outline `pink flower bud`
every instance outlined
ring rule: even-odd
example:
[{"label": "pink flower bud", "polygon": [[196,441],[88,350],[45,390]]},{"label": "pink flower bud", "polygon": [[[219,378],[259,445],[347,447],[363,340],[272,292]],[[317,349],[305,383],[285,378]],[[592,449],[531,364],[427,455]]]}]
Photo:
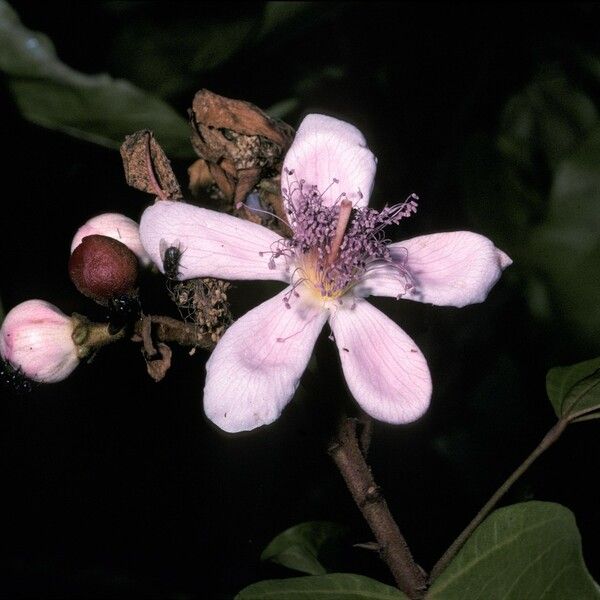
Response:
[{"label": "pink flower bud", "polygon": [[25,376],[32,380],[44,383],[58,382],[69,376],[79,363],[78,350],[72,338],[73,324],[70,318],[53,305],[47,302],[35,299],[26,301],[14,307],[6,316],[0,329],[0,353],[3,359],[15,368],[20,369]]},{"label": "pink flower bud", "polygon": [[142,246],[139,234],[139,227],[137,223],[128,217],[124,215],[116,213],[104,213],[90,219],[78,229],[72,241],[71,248],[71,254],[80,245],[84,237],[92,235],[101,235],[115,239],[126,245],[138,258],[140,262],[143,266],[148,266],[151,262],[150,258]]}]

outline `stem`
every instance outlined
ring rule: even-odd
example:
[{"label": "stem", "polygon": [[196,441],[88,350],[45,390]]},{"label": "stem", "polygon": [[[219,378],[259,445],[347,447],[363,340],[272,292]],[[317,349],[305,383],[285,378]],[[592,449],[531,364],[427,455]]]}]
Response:
[{"label": "stem", "polygon": [[124,337],[124,330],[122,329],[116,332],[111,332],[110,324],[93,322],[83,315],[74,312],[71,316],[73,327],[72,339],[77,347],[77,354],[80,359],[86,358],[104,346],[117,341]]},{"label": "stem", "polygon": [[456,539],[434,566],[431,572],[429,581],[430,585],[437,578],[453,559],[474,531],[488,515],[497,503],[513,484],[529,467],[541,454],[557,441],[569,422],[566,418],[561,418],[548,432],[534,450],[524,461],[508,478],[493,495]]},{"label": "stem", "polygon": [[145,316],[141,319],[140,330],[140,334],[146,355],[149,357],[156,355],[157,351],[152,341],[152,333],[151,328],[152,322],[151,317]]},{"label": "stem", "polygon": [[337,436],[329,448],[329,453],[342,475],[353,498],[376,538],[379,547],[380,555],[390,570],[398,587],[412,599],[422,598],[426,588],[426,575],[415,562],[405,540],[391,514],[380,489],[377,485],[360,449],[357,437],[357,420],[345,418],[340,425]]},{"label": "stem", "polygon": [[361,451],[366,460],[370,447],[372,437],[373,429],[373,419],[364,412],[359,418],[360,429],[358,438]]},{"label": "stem", "polygon": [[206,349],[210,349],[214,348],[216,342],[212,339],[210,335],[201,333],[198,326],[192,323],[186,323],[170,317],[158,315],[151,316],[152,323],[157,325],[156,334],[158,339],[164,342],[175,342],[183,346],[189,346],[200,347]]},{"label": "stem", "polygon": [[[187,346],[198,347],[206,349],[212,349],[216,343],[209,334],[200,333],[198,325],[181,321],[170,317],[159,315],[147,315],[136,322],[134,329],[135,336],[134,341],[143,341],[147,352],[151,355],[155,353],[151,339],[152,333],[157,341],[166,342],[175,342],[183,346]],[[153,332],[151,332],[151,324],[156,326]]]}]

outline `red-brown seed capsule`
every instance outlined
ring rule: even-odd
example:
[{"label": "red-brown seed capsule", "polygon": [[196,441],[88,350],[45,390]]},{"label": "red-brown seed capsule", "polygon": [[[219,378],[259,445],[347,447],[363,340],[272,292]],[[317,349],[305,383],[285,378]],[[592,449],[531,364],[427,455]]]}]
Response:
[{"label": "red-brown seed capsule", "polygon": [[82,242],[72,253],[69,262],[69,272],[71,279],[78,290],[86,296],[105,306],[108,305],[110,299],[123,294],[134,294],[138,275],[138,260],[135,254],[124,244],[115,239],[100,235],[91,235],[83,238]]},{"label": "red-brown seed capsule", "polygon": [[72,241],[71,248],[71,253],[80,245],[83,238],[92,235],[104,235],[117,240],[125,244],[131,251],[135,253],[143,266],[148,266],[151,262],[150,258],[142,246],[139,235],[139,226],[136,222],[124,215],[117,213],[103,213],[90,219],[79,228]]}]

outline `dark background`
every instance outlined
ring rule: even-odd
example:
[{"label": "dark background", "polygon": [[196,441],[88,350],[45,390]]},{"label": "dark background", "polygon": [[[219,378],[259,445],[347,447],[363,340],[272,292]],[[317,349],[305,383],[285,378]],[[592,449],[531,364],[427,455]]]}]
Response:
[{"label": "dark background", "polygon": [[[370,462],[418,562],[429,569],[474,513],[540,439],[556,418],[544,392],[546,370],[599,355],[595,324],[572,318],[549,273],[528,261],[526,240],[548,215],[547,200],[556,164],[533,135],[531,168],[519,170],[497,149],[509,101],[547,69],[564,72],[572,86],[597,106],[599,85],[581,67],[582,56],[600,56],[597,4],[472,5],[323,3],[309,8],[266,37],[258,38],[263,4],[17,2],[13,5],[28,28],[48,34],[65,64],[87,73],[106,71],[163,97],[183,115],[200,87],[267,108],[286,98],[295,102],[284,118],[295,127],[307,112],[325,112],[357,124],[380,161],[373,203],[397,202],[415,191],[421,198],[418,214],[391,235],[395,239],[444,230],[472,229],[487,235],[516,259],[484,304],[457,310],[378,298],[373,302],[395,318],[418,343],[430,362],[435,387],[431,409],[419,422],[402,428],[376,424]],[[260,552],[278,532],[304,520],[332,520],[348,525],[352,542],[369,541],[369,534],[325,451],[333,417],[333,399],[344,389],[335,355],[325,335],[317,350],[317,378],[307,380],[277,423],[252,433],[230,436],[214,429],[204,417],[201,403],[206,354],[176,351],[174,365],[164,381],[156,385],[148,377],[137,345],[109,347],[63,383],[40,387],[24,398],[3,389],[0,407],[0,477],[3,493],[0,595],[4,597],[114,597],[125,596],[230,598],[245,585],[269,577],[294,576],[284,569],[260,564]],[[116,211],[137,219],[149,199],[126,186],[118,152],[33,125],[21,116],[4,77],[1,81],[4,156],[0,257],[0,292],[5,310],[28,298],[44,298],[68,313],[77,311],[102,320],[102,312],[78,294],[69,281],[66,267],[72,235],[83,222],[98,212]],[[593,422],[573,426],[507,494],[504,504],[535,498],[562,503],[575,512],[590,573],[600,579],[598,495],[591,482],[598,469],[598,428]],[[236,20],[252,22],[236,52],[209,69],[190,69],[185,61],[206,34]],[[391,581],[375,555],[349,547],[340,569]],[[237,283],[230,295],[236,317],[274,292],[275,285]],[[148,275],[141,291],[150,311],[167,307],[164,280]],[[517,193],[498,165],[526,182]],[[574,272],[570,285],[590,284],[590,276]],[[173,161],[183,185],[188,161]],[[538,191],[534,204],[525,189]]]}]

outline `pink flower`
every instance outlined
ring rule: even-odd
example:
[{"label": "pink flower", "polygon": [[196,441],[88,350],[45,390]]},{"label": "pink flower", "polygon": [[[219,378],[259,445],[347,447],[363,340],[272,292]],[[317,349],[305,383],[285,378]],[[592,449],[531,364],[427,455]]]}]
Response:
[{"label": "pink flower", "polygon": [[178,202],[158,201],[143,213],[139,232],[147,253],[163,271],[164,247],[175,246],[181,250],[179,277],[188,278],[211,276],[226,279],[250,279],[281,280],[288,285],[279,294],[247,313],[228,329],[208,361],[203,405],[208,418],[225,431],[240,432],[273,422],[293,396],[321,329],[329,321],[349,388],[363,410],[378,420],[396,424],[414,421],[428,409],[432,388],[428,364],[411,337],[364,298],[369,295],[389,296],[440,305],[462,306],[483,301],[505,267],[513,261],[483,236],[465,231],[421,236],[391,245],[381,232],[386,225],[398,222],[416,210],[415,197],[379,212],[367,207],[377,165],[360,131],[349,124],[320,114],[305,117],[283,164],[282,191],[287,210],[291,237],[284,240],[268,228],[227,215]]}]

